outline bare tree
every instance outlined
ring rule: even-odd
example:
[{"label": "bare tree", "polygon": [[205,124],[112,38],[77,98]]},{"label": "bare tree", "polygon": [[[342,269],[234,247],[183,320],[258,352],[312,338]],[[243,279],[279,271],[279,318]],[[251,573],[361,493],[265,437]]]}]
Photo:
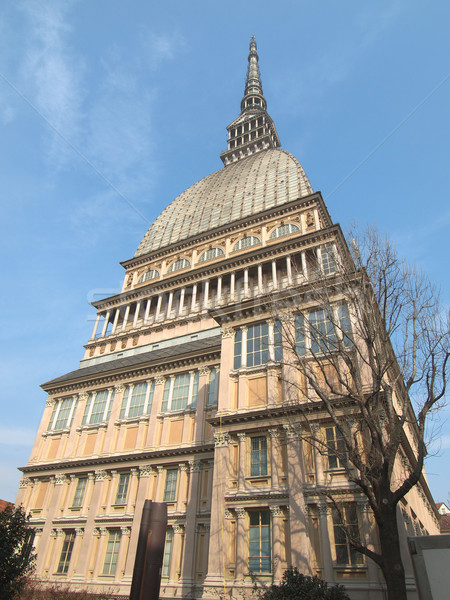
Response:
[{"label": "bare tree", "polygon": [[[366,497],[378,529],[379,547],[364,545],[351,523],[342,528],[353,549],[369,557],[381,568],[386,582],[389,600],[406,600],[406,587],[397,519],[397,505],[419,481],[426,488],[422,472],[426,450],[426,421],[444,403],[449,364],[449,326],[439,304],[439,294],[426,277],[400,260],[388,239],[382,239],[375,229],[369,228],[362,234],[353,231],[348,246],[342,237],[322,247],[321,267],[309,273],[309,284],[297,288],[295,293],[285,292],[282,300],[274,300],[272,311],[276,319],[292,321],[281,329],[284,342],[283,371],[287,396],[300,415],[305,433],[304,440],[345,470],[349,482]],[[334,505],[336,522],[346,523],[344,509],[330,487],[322,490]],[[324,429],[313,425],[319,420],[331,422],[330,435],[324,436]]]}]

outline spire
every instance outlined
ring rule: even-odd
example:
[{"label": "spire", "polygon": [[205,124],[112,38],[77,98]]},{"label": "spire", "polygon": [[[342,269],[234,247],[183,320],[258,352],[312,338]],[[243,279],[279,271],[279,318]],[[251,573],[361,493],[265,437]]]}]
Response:
[{"label": "spire", "polygon": [[[263,109],[267,109],[267,104],[263,94],[261,81],[258,62],[259,58],[257,52],[257,46],[254,35],[252,36],[250,44],[250,51],[248,57],[248,68],[244,96],[241,102],[241,111],[243,112],[247,109],[254,106],[255,104],[259,104]],[[259,103],[254,101],[259,98]]]},{"label": "spire", "polygon": [[241,115],[227,127],[228,133],[228,149],[221,154],[221,158],[225,166],[262,150],[281,147],[275,126],[267,111],[267,103],[263,93],[259,69],[257,48],[255,37],[252,36],[249,49],[247,75],[244,93],[241,103]]}]

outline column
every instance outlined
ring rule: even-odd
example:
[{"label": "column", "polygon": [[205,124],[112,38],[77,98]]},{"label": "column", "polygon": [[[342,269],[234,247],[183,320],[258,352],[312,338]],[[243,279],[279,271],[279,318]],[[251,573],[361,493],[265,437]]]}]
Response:
[{"label": "column", "polygon": [[126,308],[123,322],[122,327],[122,331],[124,331],[126,327],[128,320],[130,309],[130,305],[127,305]]},{"label": "column", "polygon": [[217,280],[217,304],[220,304],[222,299],[222,276],[219,276]]},{"label": "column", "polygon": [[185,289],[187,288],[183,287],[181,290],[180,294],[179,307],[178,314],[181,315],[183,314],[184,308]]},{"label": "column", "polygon": [[278,470],[282,464],[280,455],[279,440],[280,433],[277,428],[273,428],[268,430],[269,436],[270,436],[271,448],[270,465],[271,469],[271,487],[276,490],[279,489],[279,475]]},{"label": "column", "polygon": [[186,520],[185,535],[186,546],[193,549],[185,553],[183,574],[184,572],[184,582],[193,582],[195,578],[194,567],[195,569],[195,560],[194,543],[196,527],[196,518],[199,496],[199,480],[201,465],[201,461],[189,461],[189,469],[190,473],[189,482],[187,493]]},{"label": "column", "polygon": [[155,320],[156,322],[159,318],[161,308],[162,300],[162,294],[159,294],[158,297],[156,310],[155,315]]},{"label": "column", "polygon": [[272,518],[272,537],[273,567],[272,569],[275,581],[281,580],[282,575],[282,545],[281,541],[282,529],[282,523],[283,513],[280,506],[269,506]]},{"label": "column", "polygon": [[91,337],[92,340],[95,339],[100,319],[100,313],[97,313],[96,319],[94,325],[93,331]]},{"label": "column", "polygon": [[167,318],[170,318],[171,312],[172,311],[173,297],[174,293],[172,289],[169,294],[169,297],[167,306],[167,310],[166,314]]},{"label": "column", "polygon": [[326,501],[322,502],[318,507],[319,512],[320,534],[322,551],[323,559],[324,579],[331,583],[334,579],[331,550],[328,529],[328,516],[329,510]]},{"label": "column", "polygon": [[239,442],[239,454],[238,477],[238,490],[241,492],[245,490],[246,462],[246,440],[247,436],[245,432],[243,433],[238,433],[237,435]]},{"label": "column", "polygon": [[183,526],[178,524],[174,524],[173,527],[174,536],[173,541],[172,555],[170,565],[169,580],[174,581],[178,581],[181,569],[182,554],[183,544],[183,537],[184,531]]},{"label": "column", "polygon": [[127,499],[127,503],[125,511],[128,514],[133,514],[135,508],[137,491],[139,480],[139,470],[136,468],[131,468],[131,471],[129,487]]},{"label": "column", "polygon": [[148,490],[150,475],[153,473],[151,465],[144,465],[139,467],[138,489],[137,493],[132,525],[131,526],[131,535],[129,543],[129,550],[124,571],[124,576],[123,583],[131,583],[133,573],[135,557],[139,534],[140,524],[142,516],[142,511],[145,499],[150,497],[150,491]]},{"label": "column", "polygon": [[162,500],[163,492],[164,466],[158,465],[157,468],[157,472],[158,474],[156,488],[154,501],[157,502],[161,502]]},{"label": "column", "polygon": [[196,300],[197,294],[197,284],[196,282],[193,286],[192,290],[191,307],[191,312],[195,311]]},{"label": "column", "polygon": [[126,565],[125,561],[127,556],[130,539],[131,532],[130,527],[124,526],[120,527],[121,531],[121,538],[116,568],[115,579],[122,581],[122,578],[125,573]]},{"label": "column", "polygon": [[209,285],[210,283],[208,278],[204,283],[204,292],[203,307],[206,308],[209,306]]},{"label": "column", "polygon": [[305,251],[302,251],[301,254],[301,259],[303,275],[305,279],[308,279],[308,270]]},{"label": "column", "polygon": [[107,329],[110,316],[110,312],[109,309],[106,313],[104,322],[101,334],[101,337],[104,337]]},{"label": "column", "polygon": [[245,552],[246,544],[246,540],[248,537],[248,531],[246,531],[245,523],[246,517],[246,512],[244,508],[236,508],[235,511],[237,519],[237,536],[236,559],[236,563],[235,580],[243,580],[248,570],[248,560]]},{"label": "column", "polygon": [[278,288],[277,274],[276,261],[274,258],[271,262],[272,266],[272,278],[273,288],[276,289]]},{"label": "column", "polygon": [[178,493],[176,501],[176,512],[181,513],[185,512],[186,504],[186,499],[188,479],[187,473],[188,469],[188,465],[185,463],[180,463],[178,466],[179,479],[178,486]]},{"label": "column", "polygon": [[288,255],[286,257],[287,277],[289,286],[290,285],[292,284],[292,270],[291,257]]},{"label": "column", "polygon": [[245,297],[248,296],[249,290],[249,285],[248,287],[249,282],[248,277],[248,268],[245,268],[244,271],[244,295]]},{"label": "column", "polygon": [[114,334],[116,331],[119,317],[120,313],[120,308],[117,308],[115,312],[114,320],[112,328],[111,334]]},{"label": "column", "polygon": [[230,294],[231,300],[234,300],[235,294],[235,274],[233,271],[230,276]]},{"label": "column", "polygon": [[259,293],[262,293],[263,289],[263,268],[262,264],[258,264],[258,289]]},{"label": "column", "polygon": [[152,299],[150,297],[147,301],[145,310],[144,319],[144,325],[147,325],[148,323],[151,304]]},{"label": "column", "polygon": [[141,303],[139,300],[136,305],[134,317],[133,322],[133,328],[136,328],[138,319],[139,317]]}]

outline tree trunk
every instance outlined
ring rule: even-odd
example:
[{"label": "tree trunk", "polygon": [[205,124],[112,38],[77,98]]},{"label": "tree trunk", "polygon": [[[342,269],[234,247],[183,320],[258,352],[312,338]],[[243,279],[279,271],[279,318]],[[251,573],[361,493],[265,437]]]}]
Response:
[{"label": "tree trunk", "polygon": [[382,559],[381,567],[387,586],[387,596],[388,600],[407,600],[405,572],[401,556],[398,528],[396,506],[390,506],[389,504],[381,508],[382,518],[383,523],[378,523],[379,536]]}]

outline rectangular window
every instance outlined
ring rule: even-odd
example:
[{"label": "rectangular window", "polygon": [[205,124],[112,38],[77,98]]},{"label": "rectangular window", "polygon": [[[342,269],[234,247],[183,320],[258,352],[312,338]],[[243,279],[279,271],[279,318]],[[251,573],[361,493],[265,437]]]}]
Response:
[{"label": "rectangular window", "polygon": [[263,510],[259,511],[249,511],[249,570],[254,573],[271,571],[271,544],[270,521],[270,514],[269,510]]},{"label": "rectangular window", "polygon": [[208,396],[208,406],[215,405],[217,402],[218,383],[219,375],[218,371],[214,368],[212,368],[209,375]]},{"label": "rectangular window", "polygon": [[72,397],[57,401],[54,406],[50,420],[49,429],[53,431],[56,431],[70,428],[76,408],[77,400]]},{"label": "rectangular window", "polygon": [[252,437],[251,440],[251,476],[267,476],[267,442],[266,437]]},{"label": "rectangular window", "polygon": [[339,511],[334,507],[332,513],[336,560],[336,564],[343,565],[357,565],[363,563],[363,555],[355,550],[351,543],[351,539],[360,544],[360,533],[358,521],[358,517],[355,503],[348,503],[339,507]]},{"label": "rectangular window", "polygon": [[329,469],[336,469],[345,467],[347,463],[346,448],[343,436],[336,427],[328,427],[326,430],[326,437],[328,460]]},{"label": "rectangular window", "polygon": [[85,491],[87,482],[87,477],[79,477],[77,480],[77,484],[75,492],[73,499],[72,506],[77,507],[83,506],[82,505]]},{"label": "rectangular window", "polygon": [[150,385],[146,382],[137,384],[131,386],[127,386],[123,399],[120,415],[120,419],[127,418],[131,418],[149,414],[151,409],[154,392],[154,381],[152,381]]},{"label": "rectangular window", "polygon": [[348,308],[345,304],[340,305],[338,310],[340,326],[343,339],[344,347],[353,347],[353,338],[351,328],[349,315]]},{"label": "rectangular window", "polygon": [[267,323],[263,323],[249,327],[247,333],[247,366],[251,367],[267,363],[269,358],[268,351],[268,327]]},{"label": "rectangular window", "polygon": [[311,340],[311,351],[315,354],[323,352],[331,351],[336,348],[336,334],[334,326],[326,310],[320,309],[309,313],[309,324]]},{"label": "rectangular window", "polygon": [[161,573],[163,577],[169,577],[170,569],[170,565],[172,552],[173,542],[173,529],[169,527],[166,532],[166,537],[164,549],[163,562],[162,569],[162,573]]},{"label": "rectangular window", "polygon": [[115,393],[114,390],[103,390],[101,391],[90,393],[86,406],[82,422],[82,425],[92,425],[107,421],[109,418]]},{"label": "rectangular window", "polygon": [[241,367],[242,351],[242,332],[240,329],[235,332],[234,345],[234,369],[238,369]]},{"label": "rectangular window", "polygon": [[109,530],[108,535],[108,540],[102,574],[105,575],[114,575],[116,570],[118,557],[121,538],[121,530]]},{"label": "rectangular window", "polygon": [[282,325],[280,321],[276,320],[274,324],[274,357],[275,361],[280,362],[283,360],[282,333]]},{"label": "rectangular window", "polygon": [[119,481],[115,500],[115,504],[126,504],[130,478],[130,473],[120,473]]},{"label": "rectangular window", "polygon": [[297,315],[295,318],[295,332],[296,354],[299,356],[303,356],[306,351],[305,334],[304,319],[302,315]]},{"label": "rectangular window", "polygon": [[168,469],[166,472],[166,477],[164,495],[164,502],[171,502],[175,501],[176,497],[177,479],[178,473],[178,469]]},{"label": "rectangular window", "polygon": [[329,275],[335,273],[336,269],[335,251],[332,243],[325,243],[321,248],[321,254],[322,266],[324,275]]},{"label": "rectangular window", "polygon": [[66,531],[64,534],[64,538],[63,545],[57,569],[57,574],[67,574],[75,540],[75,531]]},{"label": "rectangular window", "polygon": [[164,412],[168,410],[176,411],[177,410],[182,410],[189,406],[195,407],[197,402],[199,375],[199,371],[177,375],[173,378],[167,378],[165,383],[161,410]]}]

